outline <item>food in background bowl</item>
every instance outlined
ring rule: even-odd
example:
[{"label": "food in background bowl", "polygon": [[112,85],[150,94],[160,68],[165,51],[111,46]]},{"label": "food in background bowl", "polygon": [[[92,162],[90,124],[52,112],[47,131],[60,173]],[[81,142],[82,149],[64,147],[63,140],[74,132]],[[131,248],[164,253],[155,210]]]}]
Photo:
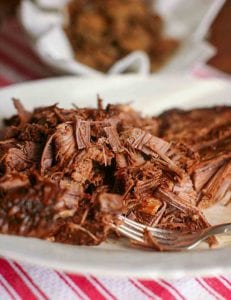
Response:
[{"label": "food in background bowl", "polygon": [[124,57],[128,54],[136,50],[141,50],[147,53],[150,59],[152,72],[159,69],[168,59],[176,49],[179,43],[176,39],[165,37],[163,31],[163,20],[153,9],[151,2],[138,0],[72,0],[67,7],[68,24],[65,29],[75,54],[76,59],[80,62],[101,71],[106,71],[118,60]]}]

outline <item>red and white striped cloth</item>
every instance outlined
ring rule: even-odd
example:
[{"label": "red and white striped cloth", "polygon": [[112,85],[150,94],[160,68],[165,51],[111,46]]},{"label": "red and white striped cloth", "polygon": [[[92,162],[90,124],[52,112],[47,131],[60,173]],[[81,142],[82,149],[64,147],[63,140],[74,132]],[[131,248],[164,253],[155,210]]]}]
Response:
[{"label": "red and white striped cloth", "polygon": [[[231,276],[224,276],[205,278],[184,278],[176,280],[153,279],[149,280],[143,280],[131,278],[122,278],[96,277],[88,275],[75,275],[41,267],[34,266],[24,263],[18,263],[12,260],[0,258],[0,300],[17,299],[24,299],[29,300],[36,299],[75,300],[73,299],[94,300],[113,300],[117,299],[122,300],[144,300],[148,299],[165,300],[212,300],[217,299],[222,300],[227,299],[231,300]],[[18,24],[13,21],[4,26],[0,31],[0,87],[6,86],[14,83],[19,82],[53,76],[56,74],[43,64],[30,48]],[[212,76],[206,69],[197,68],[195,72],[199,75],[205,77]]]}]

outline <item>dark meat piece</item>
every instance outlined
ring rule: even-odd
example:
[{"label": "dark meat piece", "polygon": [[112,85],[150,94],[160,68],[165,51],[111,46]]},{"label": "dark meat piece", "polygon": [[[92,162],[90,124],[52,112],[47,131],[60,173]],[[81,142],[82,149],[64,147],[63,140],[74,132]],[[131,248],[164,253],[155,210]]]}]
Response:
[{"label": "dark meat piece", "polygon": [[13,99],[13,102],[18,114],[18,117],[20,121],[20,123],[25,123],[29,121],[31,117],[31,113],[27,112],[24,108],[20,101],[16,99]]},{"label": "dark meat piece", "polygon": [[26,236],[33,236],[41,238],[48,238],[54,234],[62,224],[62,220],[74,214],[76,207],[74,206],[68,207],[62,197],[64,192],[56,185],[50,182],[40,182],[35,185],[28,188],[19,188],[8,191],[5,196],[0,202],[0,224],[2,233],[25,235]]},{"label": "dark meat piece", "polygon": [[70,160],[73,156],[77,150],[75,139],[74,130],[72,124],[63,123],[59,125],[58,125],[56,129],[53,137],[53,141],[55,150],[55,159],[62,164],[65,162]]},{"label": "dark meat piece", "polygon": [[109,143],[112,149],[115,153],[120,152],[123,150],[121,143],[119,139],[119,136],[117,132],[115,127],[113,126],[109,126],[111,127],[105,127],[104,129],[106,133],[108,140]]},{"label": "dark meat piece", "polygon": [[41,174],[44,174],[45,171],[51,167],[55,158],[53,154],[53,139],[54,135],[53,135],[48,138],[48,139],[43,150],[40,163],[41,167]]},{"label": "dark meat piece", "polygon": [[143,152],[144,154],[149,155],[156,159],[160,157],[168,168],[182,178],[184,174],[184,171],[180,168],[169,158],[168,153],[170,149],[170,143],[169,143],[164,140],[157,137],[151,135],[151,134],[141,130],[142,129],[133,129],[130,131],[126,132],[126,135],[128,135],[127,141],[130,146]]},{"label": "dark meat piece", "polygon": [[196,191],[200,191],[211,178],[214,174],[218,171],[219,167],[223,165],[226,159],[226,156],[219,156],[208,160],[204,160],[193,166],[193,171],[192,169],[193,175],[193,180]]},{"label": "dark meat piece", "polygon": [[[197,153],[197,158],[187,166],[188,171],[193,181],[195,189],[198,193],[198,202],[200,207],[207,207],[222,199],[229,189],[229,174],[228,170],[223,173],[227,175],[227,181],[222,175],[224,170],[226,170],[225,166],[231,160],[231,108],[223,106],[221,107],[196,109],[189,111],[174,110],[163,113],[160,117],[160,132],[163,137],[168,140],[173,140],[176,142],[183,142],[193,151]],[[218,192],[220,187],[222,189]]]},{"label": "dark meat piece", "polygon": [[[32,141],[38,143],[44,143],[49,132],[48,128],[45,126],[44,126],[37,124],[33,124],[27,123],[23,126],[19,126],[21,127],[16,129],[18,130],[17,134],[17,138],[20,140],[25,141]],[[16,137],[15,135],[14,137]]]},{"label": "dark meat piece", "polygon": [[90,145],[90,123],[89,121],[85,121],[78,119],[76,121],[75,136],[77,145],[79,150],[86,148]]},{"label": "dark meat piece", "polygon": [[39,145],[33,142],[17,142],[10,140],[5,143],[0,143],[0,169],[3,173],[7,174],[15,170],[18,171],[23,171],[31,167],[39,162],[39,158],[41,153],[41,150]]},{"label": "dark meat piece", "polygon": [[1,177],[0,180],[0,189],[7,190],[23,187],[29,186],[30,182],[28,177],[26,174],[17,172],[11,172],[11,173]]},{"label": "dark meat piece", "polygon": [[201,194],[201,196],[199,202],[199,207],[201,208],[205,208],[211,205],[224,198],[227,193],[231,191],[231,161],[222,166],[213,176],[206,186],[202,189]]},{"label": "dark meat piece", "polygon": [[63,198],[65,202],[66,203],[70,206],[74,205],[78,207],[78,203],[82,198],[84,194],[84,189],[82,185],[78,182],[74,182],[67,177],[66,178],[62,178],[59,182],[59,186],[64,190]]},{"label": "dark meat piece", "polygon": [[156,197],[157,197],[165,201],[165,202],[178,209],[185,213],[189,212],[193,214],[197,214],[198,213],[198,209],[194,207],[185,201],[185,199],[181,198],[175,194],[174,193],[162,188],[159,188],[157,192],[155,193]]},{"label": "dark meat piece", "polygon": [[90,200],[86,198],[79,201],[79,206],[77,211],[74,216],[68,219],[65,223],[60,229],[54,237],[54,241],[83,245],[97,245],[104,241],[112,230],[112,224],[117,221],[114,218],[117,213],[122,213],[122,198],[118,195],[105,193],[103,188],[98,189]]},{"label": "dark meat piece", "polygon": [[102,211],[108,213],[113,213],[113,214],[117,213],[121,213],[123,209],[123,197],[120,195],[116,194],[104,193],[100,193],[98,197],[98,202],[99,200],[100,206]]},{"label": "dark meat piece", "polygon": [[193,183],[189,175],[184,175],[183,179],[179,182],[178,182],[173,185],[172,191],[186,202],[187,202],[193,205],[196,205],[198,197],[196,190],[194,188]]},{"label": "dark meat piece", "polygon": [[[172,110],[165,112],[160,116],[161,124],[161,130],[160,134],[165,138],[172,141],[173,140],[184,142],[194,147],[196,151],[203,147],[206,140],[213,143],[216,136],[219,140],[224,138],[230,136],[231,124],[231,107],[225,107],[206,108],[190,110],[191,111],[176,110]],[[206,143],[206,147],[210,146]]]}]

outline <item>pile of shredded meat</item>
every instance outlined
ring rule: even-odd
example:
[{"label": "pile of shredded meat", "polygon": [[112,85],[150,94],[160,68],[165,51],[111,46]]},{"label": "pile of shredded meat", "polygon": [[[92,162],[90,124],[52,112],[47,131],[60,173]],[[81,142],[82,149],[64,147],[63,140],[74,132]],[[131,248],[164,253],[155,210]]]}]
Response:
[{"label": "pile of shredded meat", "polygon": [[153,9],[152,1],[134,0],[72,0],[67,7],[67,15],[68,23],[65,30],[73,48],[76,59],[80,62],[101,71],[108,71],[111,66],[118,60],[130,53],[137,50],[141,50],[147,53],[151,62],[151,70],[155,71],[161,67],[168,59],[176,49],[178,45],[178,41],[164,35],[164,24],[163,20]]},{"label": "pile of shredded meat", "polygon": [[18,114],[5,121],[5,127],[0,133],[0,233],[37,237],[57,242],[85,245],[97,245],[116,233],[112,224],[116,224],[118,215],[123,214],[129,218],[148,225],[184,232],[194,232],[210,226],[200,210],[226,198],[229,203],[231,187],[231,107],[220,107],[196,109],[190,111],[174,110],[168,111],[157,117],[143,117],[128,105],[108,105],[103,109],[102,101],[98,98],[98,109],[84,108],[62,109],[55,105],[37,108],[32,112],[28,112],[17,99],[13,101]]}]

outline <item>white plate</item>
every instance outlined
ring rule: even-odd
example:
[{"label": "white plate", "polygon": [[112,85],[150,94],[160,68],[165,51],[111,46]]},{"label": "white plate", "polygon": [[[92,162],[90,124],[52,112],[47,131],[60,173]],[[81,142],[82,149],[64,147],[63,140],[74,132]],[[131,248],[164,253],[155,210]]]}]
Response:
[{"label": "white plate", "polygon": [[[134,101],[134,106],[146,113],[154,114],[166,109],[173,107],[189,108],[199,106],[209,106],[217,104],[224,104],[231,105],[231,93],[230,82],[222,80],[201,80],[180,75],[172,77],[158,76],[147,77],[125,76],[111,78],[85,79],[69,77],[38,81],[14,86],[0,90],[0,118],[12,115],[14,111],[10,98],[15,97],[20,98],[25,105],[30,109],[36,106],[47,105],[57,102],[62,106],[68,107],[72,103],[82,106],[95,105],[96,94],[98,94],[108,102],[127,102]],[[160,253],[129,248],[123,243],[106,243],[97,247],[84,247],[55,244],[37,239],[0,235],[0,255],[23,261],[73,272],[89,273],[101,275],[116,275],[137,276],[145,278],[152,277],[178,277],[186,275],[207,275],[231,272],[230,246],[214,250],[200,250],[178,253]],[[231,221],[231,212],[226,215],[226,221]]]}]

